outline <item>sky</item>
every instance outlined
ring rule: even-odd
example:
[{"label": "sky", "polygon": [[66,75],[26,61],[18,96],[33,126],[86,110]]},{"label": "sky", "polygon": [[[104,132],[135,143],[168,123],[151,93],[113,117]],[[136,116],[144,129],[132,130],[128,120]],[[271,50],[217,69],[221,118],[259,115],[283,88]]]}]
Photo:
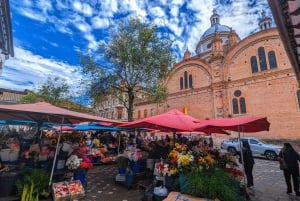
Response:
[{"label": "sky", "polygon": [[35,90],[46,82],[48,77],[54,77],[58,76],[65,79],[74,93],[80,95],[83,89],[80,83],[82,77],[81,68],[79,64],[78,53],[87,51],[96,52],[100,42],[106,42],[109,37],[109,30],[114,27],[120,19],[131,17],[139,17],[143,20],[158,26],[160,30],[167,33],[174,41],[173,51],[177,61],[182,60],[183,54],[187,48],[195,56],[195,48],[203,33],[211,26],[210,19],[214,8],[220,16],[220,24],[232,27],[242,39],[259,30],[258,22],[261,17],[261,11],[265,10],[267,16],[272,16],[267,0],[10,0],[11,18],[15,56],[6,61],[0,80],[0,88],[22,91],[26,89]]}]

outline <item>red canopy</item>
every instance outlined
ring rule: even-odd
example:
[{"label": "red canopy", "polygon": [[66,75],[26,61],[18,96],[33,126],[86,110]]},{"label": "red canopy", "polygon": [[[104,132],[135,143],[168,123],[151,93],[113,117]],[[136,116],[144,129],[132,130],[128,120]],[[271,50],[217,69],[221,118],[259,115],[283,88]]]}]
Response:
[{"label": "red canopy", "polygon": [[62,121],[74,124],[75,123],[79,123],[83,121],[88,121],[107,122],[113,124],[119,124],[120,122],[91,115],[72,111],[55,106],[45,102],[37,102],[39,103],[27,104],[1,105],[0,106],[0,120],[31,120],[39,122],[41,121],[46,122],[62,123]]},{"label": "red canopy", "polygon": [[194,131],[200,131],[206,128],[206,129],[213,128],[217,128],[227,130],[245,132],[253,132],[268,131],[269,129],[270,123],[268,122],[266,117],[243,116],[240,117],[229,118],[217,119],[213,119],[209,120],[199,121],[198,124],[199,125],[194,128]]},{"label": "red canopy", "polygon": [[[131,128],[148,128],[158,130],[165,132],[176,132],[189,131],[193,131],[193,127],[194,129],[197,124],[194,122],[198,122],[201,121],[197,119],[183,113],[176,109],[174,109],[165,113],[141,119],[121,125],[121,126],[118,127]],[[219,133],[228,134],[228,133],[218,128],[203,128],[202,130],[198,130],[198,131],[208,133]]]}]

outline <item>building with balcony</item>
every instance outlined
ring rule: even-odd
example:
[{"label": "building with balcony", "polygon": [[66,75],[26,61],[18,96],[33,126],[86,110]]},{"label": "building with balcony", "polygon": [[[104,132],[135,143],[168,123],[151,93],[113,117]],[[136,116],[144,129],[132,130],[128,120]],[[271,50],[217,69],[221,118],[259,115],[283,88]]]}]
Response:
[{"label": "building with balcony", "polygon": [[6,59],[7,60],[10,56],[12,57],[14,56],[13,41],[12,31],[11,22],[11,16],[10,11],[9,0],[1,0],[0,3],[0,75],[2,74],[3,68]]}]

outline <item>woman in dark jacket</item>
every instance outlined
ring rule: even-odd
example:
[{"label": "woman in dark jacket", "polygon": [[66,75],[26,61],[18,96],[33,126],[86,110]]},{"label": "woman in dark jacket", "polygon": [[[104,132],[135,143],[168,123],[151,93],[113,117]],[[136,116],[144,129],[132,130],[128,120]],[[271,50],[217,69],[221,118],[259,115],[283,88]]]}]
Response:
[{"label": "woman in dark jacket", "polygon": [[242,148],[243,156],[244,168],[247,180],[247,187],[252,187],[254,185],[253,182],[253,176],[252,171],[253,173],[254,160],[250,146],[248,142],[246,141],[242,141]]},{"label": "woman in dark jacket", "polygon": [[299,166],[298,161],[300,161],[300,157],[298,153],[294,150],[290,143],[284,143],[284,145],[281,151],[280,150],[278,161],[282,164],[281,169],[283,170],[286,183],[287,187],[287,192],[288,194],[292,193],[291,178],[292,176],[294,190],[296,194],[296,196],[300,196],[298,179],[299,175]]}]

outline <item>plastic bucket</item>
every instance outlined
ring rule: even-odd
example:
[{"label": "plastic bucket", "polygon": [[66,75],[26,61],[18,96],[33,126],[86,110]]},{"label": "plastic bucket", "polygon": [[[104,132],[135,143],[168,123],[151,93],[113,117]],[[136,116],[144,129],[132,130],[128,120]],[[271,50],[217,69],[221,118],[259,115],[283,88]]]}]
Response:
[{"label": "plastic bucket", "polygon": [[56,169],[59,170],[60,170],[64,169],[65,165],[65,160],[58,160],[57,162]]},{"label": "plastic bucket", "polygon": [[2,149],[0,152],[1,160],[4,161],[9,161],[10,159],[10,149]]},{"label": "plastic bucket", "polygon": [[153,170],[154,166],[154,159],[147,159],[146,162],[146,168],[152,170]]},{"label": "plastic bucket", "polygon": [[134,163],[133,162],[131,166],[133,173],[139,173],[141,168],[139,163],[135,162]]}]

